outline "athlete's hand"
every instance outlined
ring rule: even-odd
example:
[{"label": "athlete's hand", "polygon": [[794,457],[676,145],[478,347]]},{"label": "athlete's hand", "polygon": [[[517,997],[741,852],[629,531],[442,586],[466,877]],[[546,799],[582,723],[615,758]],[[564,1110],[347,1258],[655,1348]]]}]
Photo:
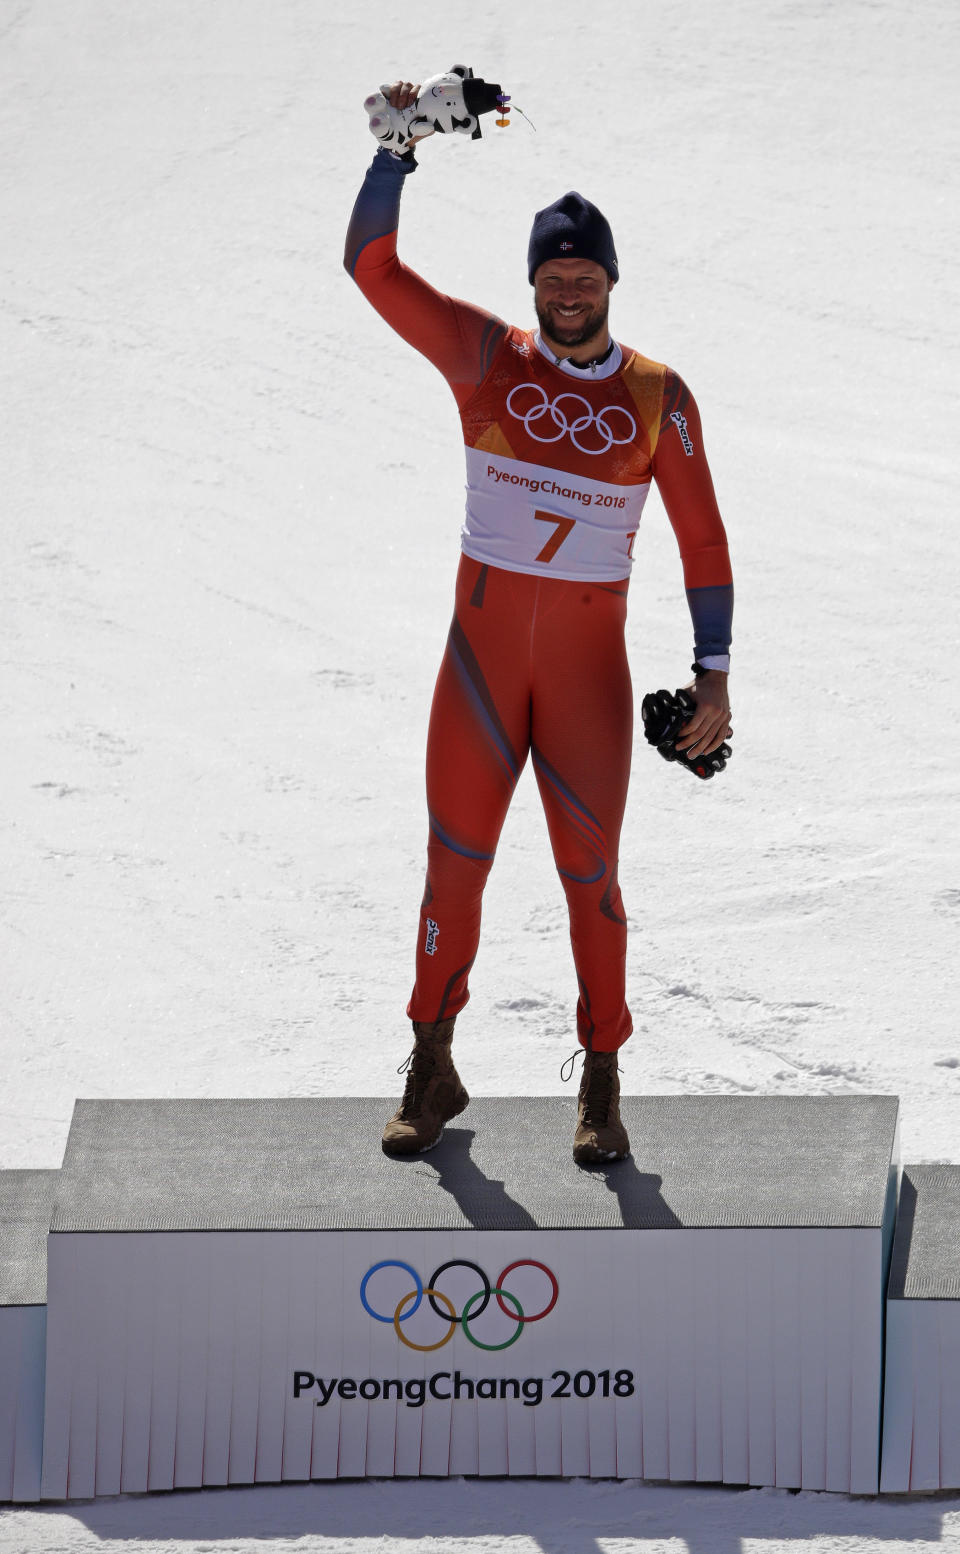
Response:
[{"label": "athlete's hand", "polygon": [[[398,81],[391,84],[382,86],[381,90],[384,94],[390,107],[402,111],[415,103],[422,83],[414,84],[402,81]],[[408,138],[406,149],[410,149],[427,136],[417,136]]]},{"label": "athlete's hand", "polygon": [[386,98],[389,106],[400,111],[404,110],[415,102],[420,89],[420,84],[414,85],[409,82],[398,81],[391,84],[381,86],[381,90]]},{"label": "athlete's hand", "polygon": [[730,703],[728,693],[728,675],[722,671],[708,670],[685,688],[696,702],[696,713],[684,726],[676,743],[676,749],[682,752],[687,759],[693,761],[699,756],[714,750],[732,735]]}]

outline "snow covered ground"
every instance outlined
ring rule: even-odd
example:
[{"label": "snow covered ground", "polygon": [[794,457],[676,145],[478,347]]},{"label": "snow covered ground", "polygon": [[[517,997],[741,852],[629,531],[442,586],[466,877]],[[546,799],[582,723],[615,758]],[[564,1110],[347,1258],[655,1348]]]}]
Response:
[{"label": "snow covered ground", "polygon": [[[383,79],[424,76],[461,59],[502,84],[536,124],[426,144],[404,202],[402,250],[437,285],[523,323],[532,316],[524,259],[532,211],[576,186],[611,216],[622,264],[611,319],[616,336],[680,370],[697,393],[735,562],[734,761],[713,785],[690,783],[638,744],[620,873],[631,922],[630,993],[638,1032],[622,1056],[629,1091],[881,1091],[902,1096],[904,1159],[960,1159],[958,733],[951,682],[960,656],[955,508],[958,339],[955,184],[960,26],[953,0],[697,0],[675,7],[537,1],[332,7],[309,0],[0,0],[0,310],[3,809],[0,1167],[58,1165],[75,1096],[391,1094],[409,1037],[404,1013],[423,867],[422,752],[431,690],[448,623],[458,543],[462,456],[453,401],[434,370],[392,337],[339,268],[345,220],[372,149],[361,99]],[[400,1551],[595,1554],[617,1551],[960,1548],[960,1497],[890,1502],[618,1484],[450,1483],[291,1486],[0,1512],[0,1550]],[[573,1037],[574,984],[564,913],[533,781],[526,773],[504,834],[459,1051],[466,1085],[480,1094],[556,1092]],[[629,631],[637,691],[682,682],[691,650],[675,543],[654,497],[637,548]]]}]

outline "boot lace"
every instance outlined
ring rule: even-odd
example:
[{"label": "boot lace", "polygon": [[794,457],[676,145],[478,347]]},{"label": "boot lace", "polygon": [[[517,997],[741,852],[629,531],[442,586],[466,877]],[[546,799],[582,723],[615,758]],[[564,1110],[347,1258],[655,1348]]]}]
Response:
[{"label": "boot lace", "polygon": [[583,1121],[586,1126],[603,1127],[607,1125],[613,1098],[613,1084],[617,1069],[616,1063],[597,1065],[595,1061],[590,1066],[588,1084],[583,1099]]},{"label": "boot lace", "polygon": [[415,1046],[402,1064],[397,1069],[398,1074],[406,1074],[406,1082],[398,1114],[405,1122],[421,1116],[425,1092],[436,1069],[436,1057],[423,1049]]},{"label": "boot lace", "polygon": [[578,1057],[583,1057],[588,1085],[582,1097],[584,1125],[595,1127],[604,1127],[608,1124],[610,1110],[613,1100],[614,1079],[619,1070],[618,1063],[604,1061],[607,1055],[591,1053],[588,1074],[586,1068],[588,1055],[583,1048],[578,1047],[563,1063],[560,1072],[564,1084],[572,1078]]},{"label": "boot lace", "polygon": [[582,1057],[585,1058],[585,1052],[582,1047],[578,1047],[561,1065],[560,1073],[561,1081],[565,1083],[569,1082],[573,1075],[577,1059]]}]

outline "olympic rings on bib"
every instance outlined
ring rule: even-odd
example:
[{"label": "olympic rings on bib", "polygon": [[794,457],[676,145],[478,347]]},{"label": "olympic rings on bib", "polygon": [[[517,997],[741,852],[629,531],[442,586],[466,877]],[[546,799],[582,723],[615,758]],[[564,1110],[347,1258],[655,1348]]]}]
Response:
[{"label": "olympic rings on bib", "polygon": [[[456,1327],[460,1326],[469,1342],[480,1349],[499,1352],[517,1342],[526,1323],[542,1320],[555,1308],[559,1294],[559,1286],[555,1275],[545,1264],[531,1259],[520,1259],[503,1268],[494,1285],[477,1263],[462,1259],[452,1259],[438,1266],[425,1285],[412,1265],[389,1258],[375,1264],[365,1274],[360,1287],[361,1303],[369,1315],[379,1322],[392,1325],[399,1339],[405,1346],[420,1352],[432,1352],[446,1345],[453,1338]],[[523,1267],[534,1268],[545,1274],[551,1285],[550,1299],[539,1312],[527,1314],[514,1294],[502,1285],[514,1270]],[[367,1291],[370,1280],[379,1270],[398,1267],[411,1276],[414,1287],[401,1297],[393,1312],[379,1312],[368,1300]],[[515,1330],[503,1343],[493,1344],[482,1342],[471,1332],[471,1325],[488,1307],[491,1296],[495,1296],[500,1310],[517,1324]],[[425,1295],[433,1311],[448,1323],[447,1330],[436,1343],[420,1344],[407,1337],[401,1327],[421,1306]],[[482,1286],[466,1300],[462,1312],[458,1313],[450,1297],[437,1287],[439,1279],[448,1269],[462,1267],[476,1274]]]},{"label": "olympic rings on bib", "polygon": [[[609,405],[595,412],[586,398],[571,391],[561,392],[551,401],[542,385],[528,382],[515,385],[508,396],[506,403],[508,412],[523,423],[524,429],[533,440],[544,444],[557,442],[567,434],[579,452],[592,456],[599,456],[608,452],[612,446],[630,443],[637,435],[637,422],[623,405]],[[527,390],[539,398],[525,411],[514,408],[514,399]],[[601,447],[587,447],[579,436],[590,428],[595,428],[596,434],[605,440]],[[582,409],[570,419],[561,405],[569,401]],[[616,417],[621,417],[619,425],[624,435],[618,435]],[[536,430],[540,423],[544,423],[544,430]]]}]

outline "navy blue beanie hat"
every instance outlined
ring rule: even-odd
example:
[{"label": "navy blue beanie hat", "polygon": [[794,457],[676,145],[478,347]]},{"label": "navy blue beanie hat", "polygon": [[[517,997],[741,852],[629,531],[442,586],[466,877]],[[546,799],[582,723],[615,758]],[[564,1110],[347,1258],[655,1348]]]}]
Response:
[{"label": "navy blue beanie hat", "polygon": [[566,257],[588,259],[600,264],[614,281],[620,279],[613,237],[609,224],[598,208],[575,191],[570,191],[551,205],[536,213],[531,232],[528,250],[528,266],[529,282],[533,285],[536,268],[550,259]]}]

